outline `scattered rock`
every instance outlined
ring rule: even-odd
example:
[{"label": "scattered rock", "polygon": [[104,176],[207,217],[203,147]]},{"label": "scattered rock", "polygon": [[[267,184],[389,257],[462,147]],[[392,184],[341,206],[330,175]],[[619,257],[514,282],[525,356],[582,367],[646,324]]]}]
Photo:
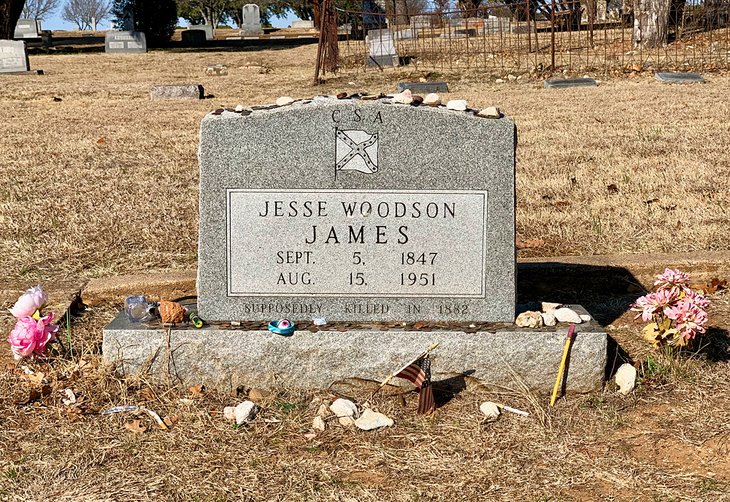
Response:
[{"label": "scattered rock", "polygon": [[555,311],[556,309],[560,308],[561,304],[559,303],[541,302],[541,311],[547,313],[551,313]]},{"label": "scattered rock", "polygon": [[244,401],[235,407],[234,413],[236,424],[240,425],[246,422],[249,422],[255,418],[257,410],[256,404],[251,401]]},{"label": "scattered rock", "polygon": [[336,98],[341,100],[346,98],[348,97],[348,93],[346,92],[341,92],[336,95]]},{"label": "scattered rock", "polygon": [[317,415],[324,418],[325,417],[329,416],[331,413],[329,409],[329,403],[324,403],[319,406],[317,413]]},{"label": "scattered rock", "polygon": [[540,313],[535,311],[527,311],[519,314],[515,320],[515,324],[519,327],[534,328],[538,328],[543,326],[543,320]]},{"label": "scattered rock", "polygon": [[239,104],[233,109],[237,112],[241,112],[244,111],[245,107],[243,105]]},{"label": "scattered rock", "polygon": [[467,108],[467,101],[465,100],[451,100],[447,102],[446,107],[447,109],[457,111],[465,111]]},{"label": "scattered rock", "polygon": [[230,406],[226,407],[225,407],[223,412],[224,414],[224,418],[228,420],[233,421],[235,420],[235,407]]},{"label": "scattered rock", "polygon": [[361,417],[354,421],[355,426],[362,430],[371,430],[379,428],[392,426],[395,423],[392,419],[381,413],[373,411],[369,409],[365,409],[362,414]]},{"label": "scattered rock", "polygon": [[379,96],[375,94],[368,94],[361,96],[361,99],[364,100],[375,100],[379,98]]},{"label": "scattered rock", "polygon": [[497,79],[496,78],[495,83],[500,84],[504,83],[505,81],[502,79]]},{"label": "scattered rock", "polygon": [[573,310],[569,308],[565,307],[557,308],[553,313],[557,321],[562,322],[569,323],[580,324],[582,321],[581,317]]},{"label": "scattered rock", "polygon": [[253,388],[248,392],[248,398],[253,401],[260,401],[270,396],[272,394],[268,391],[263,389]]},{"label": "scattered rock", "polygon": [[150,98],[154,100],[163,99],[192,99],[196,100],[204,98],[204,89],[202,85],[196,84],[187,84],[185,85],[159,85],[153,86],[150,90]]},{"label": "scattered rock", "polygon": [[418,106],[418,105],[422,104],[424,99],[422,96],[418,95],[413,95],[412,98],[413,98],[412,105]]},{"label": "scattered rock", "polygon": [[227,76],[229,72],[227,66],[222,64],[218,64],[214,65],[206,66],[205,73],[206,76]]},{"label": "scattered rock", "polygon": [[358,413],[357,406],[351,401],[346,399],[338,398],[329,407],[330,411],[338,418],[347,417],[356,417],[357,419]]},{"label": "scattered rock", "polygon": [[351,426],[355,424],[355,420],[351,417],[342,417],[338,418],[338,420],[341,426],[346,427],[347,427]]},{"label": "scattered rock", "polygon": [[518,80],[517,79],[517,77],[511,74],[508,74],[507,79],[507,80],[512,81]]},{"label": "scattered rock", "polygon": [[274,103],[278,106],[285,106],[290,104],[296,101],[292,98],[287,96],[283,96],[278,98]]},{"label": "scattered rock", "polygon": [[410,89],[407,89],[402,92],[394,95],[391,102],[398,104],[411,104],[413,101],[413,97]]},{"label": "scattered rock", "polygon": [[588,322],[592,320],[592,318],[590,315],[586,314],[580,314],[580,317],[583,322]]},{"label": "scattered rock", "polygon": [[481,412],[485,415],[488,420],[491,421],[495,420],[499,417],[500,413],[499,407],[495,403],[487,401],[482,403],[479,408]]},{"label": "scattered rock", "polygon": [[441,99],[439,95],[435,93],[428,93],[424,98],[423,103],[424,105],[433,106],[437,106],[441,104]]},{"label": "scattered rock", "polygon": [[637,372],[636,368],[632,365],[628,363],[625,363],[618,369],[615,375],[615,381],[619,389],[619,393],[626,395],[630,393],[635,387]]},{"label": "scattered rock", "polygon": [[477,114],[478,116],[488,118],[493,118],[497,119],[501,117],[501,115],[500,110],[496,107],[489,107],[479,111]]},{"label": "scattered rock", "polygon": [[543,322],[545,326],[555,326],[557,322],[555,316],[552,311],[550,312],[544,312],[540,314],[542,318]]},{"label": "scattered rock", "polygon": [[325,423],[322,417],[318,415],[314,417],[312,424],[312,428],[318,431],[325,431],[326,427]]}]

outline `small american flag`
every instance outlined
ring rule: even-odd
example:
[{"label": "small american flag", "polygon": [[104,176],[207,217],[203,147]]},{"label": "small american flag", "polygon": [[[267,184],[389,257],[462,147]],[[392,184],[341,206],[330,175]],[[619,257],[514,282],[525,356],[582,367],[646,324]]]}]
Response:
[{"label": "small american flag", "polygon": [[431,383],[431,373],[430,369],[431,365],[430,357],[427,353],[425,356],[420,357],[394,375],[397,377],[403,378],[413,383],[419,390],[419,399],[418,414],[424,414],[430,413],[435,407],[432,384]]}]

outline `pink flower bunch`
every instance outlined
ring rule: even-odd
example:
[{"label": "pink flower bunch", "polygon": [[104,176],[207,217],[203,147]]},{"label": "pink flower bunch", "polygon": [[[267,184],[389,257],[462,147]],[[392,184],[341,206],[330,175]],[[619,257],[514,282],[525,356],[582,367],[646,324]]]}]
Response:
[{"label": "pink flower bunch", "polygon": [[706,311],[710,305],[710,301],[700,293],[690,288],[689,283],[689,275],[676,269],[666,268],[664,272],[657,277],[654,283],[656,290],[637,299],[631,308],[644,321],[649,323],[644,329],[645,337],[655,344],[667,342],[679,345],[685,345],[699,334],[705,333],[708,316]]},{"label": "pink flower bunch", "polygon": [[26,291],[9,311],[18,319],[7,340],[16,360],[34,355],[44,356],[48,344],[54,340],[58,327],[51,324],[53,317],[52,312],[42,317],[40,310],[47,300],[47,296],[39,285]]}]

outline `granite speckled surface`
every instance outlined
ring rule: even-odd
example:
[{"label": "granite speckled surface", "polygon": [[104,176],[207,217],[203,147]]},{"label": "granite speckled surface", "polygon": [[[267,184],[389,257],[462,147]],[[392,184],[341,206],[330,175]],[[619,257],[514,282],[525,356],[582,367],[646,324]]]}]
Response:
[{"label": "granite speckled surface", "polygon": [[[494,120],[476,117],[472,111],[458,112],[437,108],[389,104],[385,101],[341,100],[322,97],[284,107],[209,114],[202,122],[200,134],[200,227],[198,285],[200,316],[213,321],[264,320],[286,316],[324,317],[331,321],[415,321],[420,320],[513,321],[515,305],[515,124],[507,118]],[[372,216],[344,215],[339,205],[352,202],[357,192],[358,202],[370,201],[374,206]],[[286,215],[293,200],[302,207],[306,201],[325,204],[325,211],[310,217]],[[426,262],[436,253],[433,264],[403,265],[400,252],[426,253]],[[417,218],[414,203],[422,209],[433,203],[441,211],[436,218]],[[282,203],[277,217],[257,217],[272,211],[277,200]],[[306,244],[316,224],[320,233],[316,243]],[[363,225],[363,242],[352,238]],[[408,235],[408,245],[402,245],[401,226]],[[334,227],[338,236],[326,240]],[[399,217],[402,207],[411,214]],[[419,286],[408,284],[414,278]]]},{"label": "granite speckled surface", "polygon": [[[123,312],[104,330],[103,351],[105,360],[116,365],[121,374],[133,374],[143,369],[158,378],[172,377],[172,381],[185,385],[201,384],[228,392],[242,386],[269,388],[325,388],[334,382],[352,378],[380,381],[433,343],[441,343],[432,355],[432,373],[435,382],[465,374],[485,384],[511,389],[519,389],[513,371],[533,390],[544,392],[551,390],[562,354],[567,326],[530,330],[504,326],[472,333],[456,329],[426,331],[382,328],[323,331],[297,331],[290,337],[276,335],[267,331],[208,325],[199,330],[186,327],[172,328],[169,338],[161,327],[130,324]],[[607,360],[607,334],[594,322],[579,324],[567,368],[566,390],[573,392],[593,392],[601,389]],[[393,383],[408,384],[397,379]],[[574,306],[581,314],[586,311]]]}]

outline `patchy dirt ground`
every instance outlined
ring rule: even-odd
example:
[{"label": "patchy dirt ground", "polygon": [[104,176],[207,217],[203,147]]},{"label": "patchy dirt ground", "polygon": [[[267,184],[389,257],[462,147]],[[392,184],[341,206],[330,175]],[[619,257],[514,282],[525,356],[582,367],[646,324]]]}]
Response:
[{"label": "patchy dirt ground", "polygon": [[[24,288],[39,282],[58,289],[53,305],[62,305],[65,285],[76,286],[88,278],[155,269],[194,268],[197,236],[197,130],[203,114],[219,106],[271,102],[280,95],[301,97],[344,90],[392,91],[397,81],[422,77],[448,79],[452,97],[465,97],[475,106],[499,105],[519,124],[517,229],[521,239],[544,241],[526,252],[537,255],[713,250],[727,248],[729,102],[730,78],[711,74],[707,85],[686,87],[663,87],[647,75],[603,82],[598,88],[548,92],[535,80],[496,85],[491,77],[467,73],[451,74],[349,72],[317,88],[310,87],[314,47],[250,52],[151,53],[139,58],[90,54],[31,57],[31,65],[48,73],[37,77],[3,77],[0,104],[0,160],[6,182],[0,194],[0,262],[5,272],[1,290]],[[602,393],[563,398],[554,409],[546,406],[548,396],[519,392],[497,395],[468,380],[463,390],[436,388],[440,406],[432,417],[415,416],[416,396],[390,389],[374,398],[372,405],[395,419],[395,427],[368,433],[333,426],[312,438],[304,437],[321,402],[341,394],[364,402],[373,387],[363,382],[308,392],[281,390],[260,400],[262,416],[250,426],[235,429],[222,418],[222,409],[243,399],[250,389],[239,389],[237,395],[173,388],[144,378],[120,379],[100,361],[101,330],[120,306],[96,307],[74,320],[70,339],[46,362],[15,364],[7,350],[0,350],[0,499],[5,500],[655,500],[726,500],[730,481],[730,372],[727,334],[730,306],[726,291],[713,295],[710,332],[698,351],[671,357],[651,350],[638,337],[640,326],[624,310],[626,300],[584,299],[589,311],[603,312],[610,333],[624,351],[611,360],[617,364],[629,357],[640,368],[640,385],[631,396],[621,397],[610,382]],[[200,81],[214,97],[198,102],[151,102],[147,95],[152,84]],[[529,419],[507,414],[494,423],[483,423],[477,406],[483,400],[501,401],[532,412]],[[174,421],[170,431],[159,430],[148,414],[99,414],[112,406],[141,404]],[[228,63],[230,77],[204,77],[205,65]],[[13,321],[7,312],[0,315],[0,332],[9,332]],[[72,389],[77,403],[64,405],[65,389]],[[0,297],[3,310],[16,298]]]}]

